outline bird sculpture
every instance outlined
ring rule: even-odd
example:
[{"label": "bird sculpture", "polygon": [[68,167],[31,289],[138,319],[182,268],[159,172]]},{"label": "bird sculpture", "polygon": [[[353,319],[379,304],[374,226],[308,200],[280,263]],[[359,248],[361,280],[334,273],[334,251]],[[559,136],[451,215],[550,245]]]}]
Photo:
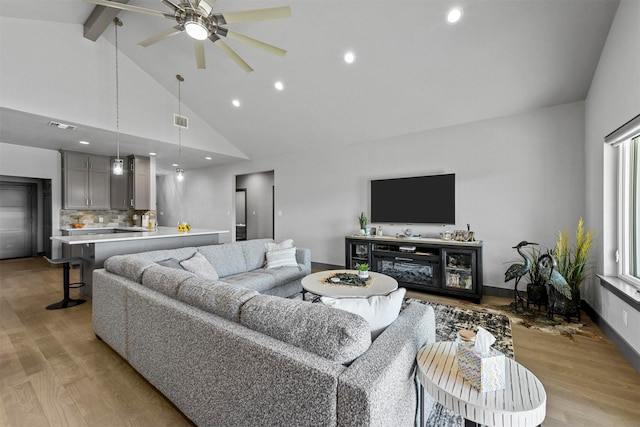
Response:
[{"label": "bird sculpture", "polygon": [[565,297],[570,300],[572,299],[571,288],[561,273],[557,271],[557,263],[555,259],[551,254],[547,252],[539,257],[538,262],[538,268],[547,288],[549,296],[549,304],[547,312],[547,317],[553,320],[554,312],[554,305],[555,298],[552,297],[553,293],[556,292],[561,294]]},{"label": "bird sculpture", "polygon": [[531,261],[527,255],[522,252],[522,248],[529,245],[538,245],[535,243],[524,241],[522,241],[514,247],[523,259],[525,263],[514,263],[505,271],[505,283],[515,279],[514,293],[515,293],[514,299],[515,307],[513,308],[517,308],[518,303],[522,303],[522,299],[519,294],[518,289],[518,284],[521,278],[528,273],[531,267]]}]

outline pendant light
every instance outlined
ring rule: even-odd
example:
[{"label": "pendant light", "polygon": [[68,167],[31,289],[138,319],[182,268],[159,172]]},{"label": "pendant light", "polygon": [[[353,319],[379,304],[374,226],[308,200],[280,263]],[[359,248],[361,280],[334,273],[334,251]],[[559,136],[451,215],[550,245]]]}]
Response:
[{"label": "pendant light", "polygon": [[[181,126],[178,126],[178,134],[179,152],[179,156],[178,167],[176,170],[177,176],[177,180],[181,182],[184,178],[184,171],[181,167]],[[179,73],[176,77],[178,81],[178,116],[181,116],[181,83],[185,80]]]},{"label": "pendant light", "polygon": [[124,166],[123,161],[120,157],[119,152],[119,142],[120,137],[119,132],[119,81],[118,46],[118,27],[122,25],[122,21],[115,17],[113,23],[114,21],[115,35],[115,60],[116,92],[116,133],[117,153],[115,158],[112,163],[112,173],[115,175],[123,175]]}]

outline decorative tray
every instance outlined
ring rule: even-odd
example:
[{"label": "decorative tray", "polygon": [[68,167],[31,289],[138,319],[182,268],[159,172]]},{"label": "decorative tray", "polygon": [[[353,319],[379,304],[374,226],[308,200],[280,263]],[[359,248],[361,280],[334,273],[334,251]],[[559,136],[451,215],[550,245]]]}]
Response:
[{"label": "decorative tray", "polygon": [[327,284],[335,286],[347,286],[366,287],[370,285],[372,281],[372,277],[371,276],[365,279],[361,279],[358,274],[348,273],[336,273],[326,278],[324,281]]}]

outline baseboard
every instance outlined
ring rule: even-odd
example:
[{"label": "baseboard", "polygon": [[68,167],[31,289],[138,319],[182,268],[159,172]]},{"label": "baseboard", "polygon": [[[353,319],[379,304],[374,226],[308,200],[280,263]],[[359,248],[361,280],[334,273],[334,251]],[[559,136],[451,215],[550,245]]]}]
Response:
[{"label": "baseboard", "polygon": [[623,338],[584,300],[581,301],[581,306],[584,311],[594,322],[614,345],[636,370],[638,372],[640,372],[640,354],[637,353],[634,348],[629,345],[624,338]]},{"label": "baseboard", "polygon": [[511,298],[514,298],[514,290],[512,289],[502,288],[487,286],[483,286],[483,295],[492,296]]}]

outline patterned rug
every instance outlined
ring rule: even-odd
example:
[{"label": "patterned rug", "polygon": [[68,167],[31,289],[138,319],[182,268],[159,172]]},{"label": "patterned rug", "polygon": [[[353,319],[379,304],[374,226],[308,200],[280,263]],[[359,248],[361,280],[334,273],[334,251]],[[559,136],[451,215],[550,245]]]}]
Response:
[{"label": "patterned rug", "polygon": [[[436,341],[455,341],[457,330],[466,329],[476,331],[478,326],[481,326],[497,338],[493,347],[503,353],[508,357],[514,358],[514,351],[510,318],[501,313],[480,311],[434,303],[411,298],[405,298],[402,308],[412,302],[433,306],[436,320]],[[431,398],[425,395],[425,414],[429,414],[424,427],[464,427],[464,419],[436,402]],[[304,299],[312,300],[313,296],[307,292]]]},{"label": "patterned rug", "polygon": [[[463,329],[476,330],[479,325],[496,337],[496,341],[492,347],[504,353],[506,357],[514,358],[514,352],[510,319],[505,315],[498,313],[490,313],[423,301],[406,297],[404,304],[415,302],[433,306],[436,319],[436,341],[454,341],[458,330]],[[464,427],[464,419],[436,402],[428,396],[425,396],[425,414],[428,414],[425,427]]]},{"label": "patterned rug", "polygon": [[565,337],[572,341],[576,341],[576,337],[584,337],[596,340],[600,340],[604,339],[603,335],[588,316],[583,311],[582,316],[580,321],[574,317],[568,322],[564,316],[556,315],[552,319],[548,319],[544,310],[539,310],[533,307],[529,308],[523,308],[519,306],[516,311],[513,303],[502,305],[484,303],[480,304],[461,302],[463,306],[468,307],[473,306],[473,309],[478,311],[495,314],[501,314],[510,318],[512,325],[521,325],[526,328],[538,330],[542,332]]}]

